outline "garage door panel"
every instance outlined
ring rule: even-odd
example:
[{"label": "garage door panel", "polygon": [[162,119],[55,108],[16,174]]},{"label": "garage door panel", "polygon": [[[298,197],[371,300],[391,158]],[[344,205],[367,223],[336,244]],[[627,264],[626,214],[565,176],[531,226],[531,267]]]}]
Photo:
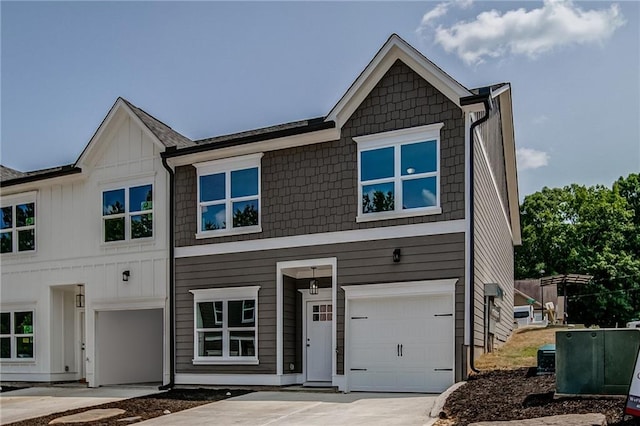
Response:
[{"label": "garage door panel", "polygon": [[352,390],[379,391],[439,392],[445,389],[453,383],[453,368],[454,352],[453,295],[421,296],[360,299],[349,301],[349,334],[350,368],[355,369],[349,372],[350,387]]}]

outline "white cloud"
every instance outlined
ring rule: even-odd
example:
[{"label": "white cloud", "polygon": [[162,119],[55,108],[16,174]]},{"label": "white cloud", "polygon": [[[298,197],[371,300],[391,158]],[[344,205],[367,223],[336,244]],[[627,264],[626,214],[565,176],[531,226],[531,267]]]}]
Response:
[{"label": "white cloud", "polygon": [[536,169],[548,165],[548,164],[550,158],[549,154],[543,151],[538,151],[534,149],[526,148],[518,148],[516,152],[518,168],[520,170]]},{"label": "white cloud", "polygon": [[[626,23],[616,3],[607,9],[591,10],[583,10],[575,5],[571,1],[545,0],[541,7],[527,11],[523,8],[502,13],[496,10],[482,12],[471,22],[460,21],[447,28],[440,26],[435,30],[435,42],[439,44],[448,52],[455,52],[466,64],[480,64],[487,58],[498,58],[509,54],[526,56],[533,58],[559,47],[581,44],[599,44],[610,37],[618,28]],[[439,5],[423,17],[423,23],[428,14],[433,13],[434,18]]]},{"label": "white cloud", "polygon": [[426,28],[431,26],[431,22],[436,20],[446,14],[451,6],[455,6],[459,8],[465,9],[469,7],[473,4],[473,0],[453,0],[451,1],[443,2],[438,4],[432,9],[423,15],[420,26],[416,32],[420,33],[426,29]]}]

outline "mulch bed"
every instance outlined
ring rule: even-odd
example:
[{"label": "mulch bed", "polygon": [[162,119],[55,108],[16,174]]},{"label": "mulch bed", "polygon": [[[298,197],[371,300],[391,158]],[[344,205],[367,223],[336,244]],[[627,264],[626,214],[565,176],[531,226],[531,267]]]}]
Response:
[{"label": "mulch bed", "polygon": [[[172,413],[212,402],[246,394],[252,392],[248,390],[228,389],[173,389],[166,392],[108,403],[95,406],[71,410],[40,417],[12,423],[6,426],[28,426],[47,425],[52,420],[64,416],[83,412],[92,409],[119,408],[126,411],[121,415],[98,421],[82,423],[87,425],[122,426],[165,415],[165,409]],[[129,421],[116,421],[120,419],[140,416],[140,419]]]},{"label": "mulch bed", "polygon": [[567,398],[554,399],[555,385],[555,375],[536,376],[530,373],[530,369],[523,368],[514,370],[496,370],[475,375],[469,377],[467,384],[463,385],[449,396],[444,407],[444,413],[441,418],[450,420],[439,424],[464,426],[474,422],[485,421],[515,420],[567,414],[601,413],[606,415],[608,425],[625,426],[640,425],[640,419],[634,419],[629,416],[623,417],[625,399]]}]

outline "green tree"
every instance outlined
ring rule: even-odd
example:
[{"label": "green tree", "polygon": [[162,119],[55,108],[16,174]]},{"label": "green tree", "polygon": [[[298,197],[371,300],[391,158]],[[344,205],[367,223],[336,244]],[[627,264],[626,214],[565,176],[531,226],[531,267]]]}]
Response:
[{"label": "green tree", "polygon": [[563,188],[547,188],[526,197],[521,206],[522,246],[516,249],[516,278],[538,277],[543,269],[545,275],[572,273],[590,274],[595,278],[587,285],[568,287],[569,301],[568,309],[571,321],[606,326],[620,324],[640,315],[640,262],[636,242],[639,229],[635,221],[634,207],[623,194],[637,194],[637,176],[631,175],[626,179],[619,180],[612,189],[602,186],[587,187],[574,184]]}]

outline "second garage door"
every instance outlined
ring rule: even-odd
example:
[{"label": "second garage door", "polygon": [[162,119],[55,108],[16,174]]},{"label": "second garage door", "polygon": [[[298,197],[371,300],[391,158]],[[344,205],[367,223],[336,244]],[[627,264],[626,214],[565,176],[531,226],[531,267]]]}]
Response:
[{"label": "second garage door", "polygon": [[349,321],[348,348],[350,357],[349,374],[350,389],[356,391],[402,392],[441,392],[454,383],[454,343],[453,295],[448,294],[441,295],[425,295],[402,297],[386,297],[350,300],[348,320]]}]

